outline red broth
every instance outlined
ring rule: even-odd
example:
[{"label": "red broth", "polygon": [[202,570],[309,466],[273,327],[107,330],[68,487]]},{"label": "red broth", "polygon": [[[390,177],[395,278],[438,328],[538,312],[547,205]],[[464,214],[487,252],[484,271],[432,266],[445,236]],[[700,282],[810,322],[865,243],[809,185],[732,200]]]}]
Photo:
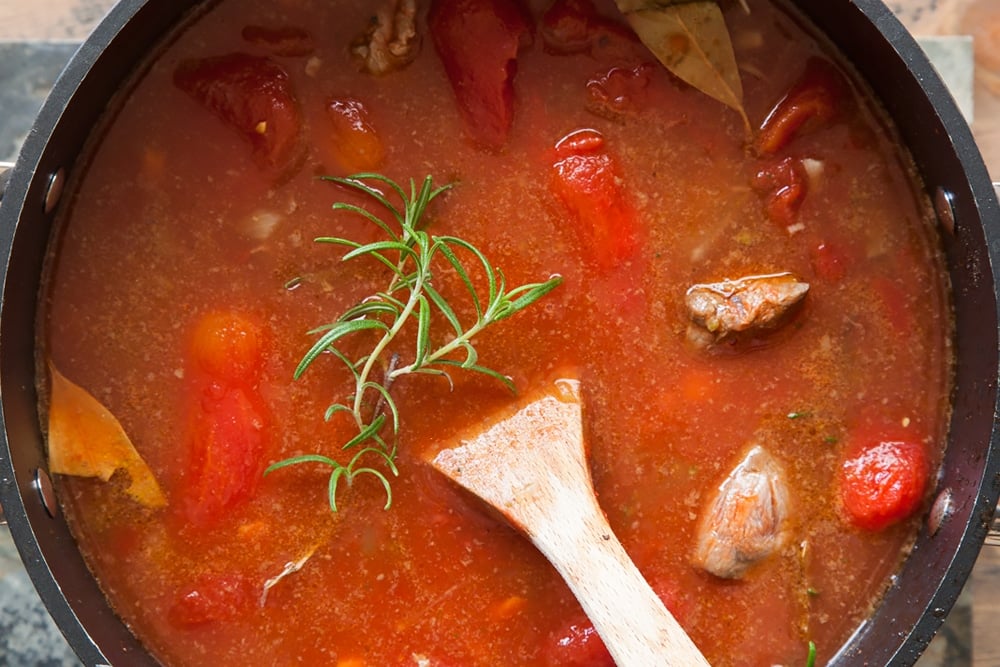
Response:
[{"label": "red broth", "polygon": [[[889,126],[861,87],[826,71],[837,58],[798,18],[765,1],[725,11],[742,71],[747,114],[758,126],[783,97],[807,107],[809,80],[831,76],[827,109],[798,127],[793,113],[750,149],[738,114],[674,78],[634,45],[603,49],[628,28],[618,18],[594,47],[555,53],[537,26],[547,6],[536,2],[527,15],[531,43],[519,49],[509,129],[499,148],[473,141],[421,12],[422,50],[406,67],[381,76],[358,73],[347,46],[368,25],[368,2],[339,2],[336,9],[296,0],[221,0],[165,46],[121,104],[95,147],[66,213],[45,296],[44,350],[63,374],[88,390],[117,417],[167,493],[166,510],[143,509],[122,492],[123,481],[60,477],[61,496],[82,550],[115,609],[160,661],[170,665],[275,664],[482,666],[607,664],[578,605],[556,573],[528,542],[430,469],[420,457],[512,397],[498,381],[456,371],[453,390],[439,377],[407,377],[392,386],[402,417],[392,508],[376,479],[361,477],[340,496],[337,514],[326,503],[327,472],[316,466],[294,466],[263,476],[263,467],[291,456],[319,452],[333,457],[352,432],[345,420],[323,421],[326,407],[350,390],[347,372],[325,357],[295,382],[292,371],[314,339],[305,332],[331,320],[388,279],[375,263],[340,262],[341,248],[311,242],[319,235],[375,240],[373,225],[330,204],[364,200],[315,176],[348,174],[352,159],[382,161],[377,169],[401,182],[427,175],[456,186],[431,204],[429,232],[467,238],[503,269],[511,285],[562,275],[565,283],[543,300],[476,339],[481,360],[525,389],[560,368],[574,366],[581,376],[593,476],[602,507],[630,555],[713,665],[804,665],[811,641],[826,661],[871,611],[915,537],[920,510],[884,527],[852,524],[840,493],[841,469],[861,440],[891,436],[918,444],[933,468],[940,459],[948,417],[951,329],[946,276],[924,196]],[[691,565],[697,520],[714,489],[754,444],[764,445],[788,473],[793,539],[737,580],[720,579]],[[181,62],[239,52],[278,63],[301,113],[302,136],[260,147],[177,85]],[[230,425],[256,424],[250,458],[214,461],[207,478],[192,486],[189,442],[193,433],[206,384],[191,345],[200,321],[214,312],[242,318],[255,330],[253,369],[235,369],[242,397],[225,403]],[[811,285],[803,306],[789,323],[752,344],[705,351],[688,342],[684,294],[692,284],[789,271]],[[559,140],[578,130],[594,130],[613,163],[613,178],[603,182],[619,219],[607,229],[553,183]],[[361,148],[345,158],[330,100],[359,102],[365,113]],[[310,559],[263,594],[264,583],[309,553]],[[461,289],[445,275],[442,290]]]}]

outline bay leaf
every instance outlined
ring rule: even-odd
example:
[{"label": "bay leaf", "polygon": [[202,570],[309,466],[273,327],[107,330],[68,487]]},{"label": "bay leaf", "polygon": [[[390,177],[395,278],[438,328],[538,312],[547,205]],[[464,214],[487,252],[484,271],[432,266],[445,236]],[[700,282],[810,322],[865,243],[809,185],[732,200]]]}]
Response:
[{"label": "bay leaf", "polygon": [[51,390],[48,425],[48,444],[49,468],[51,473],[85,477],[96,477],[107,482],[118,469],[124,470],[130,479],[126,492],[139,503],[152,509],[166,506],[166,498],[148,466],[136,450],[119,422],[110,411],[88,392],[65,377],[50,362]]},{"label": "bay leaf", "polygon": [[737,111],[748,130],[751,126],[744,110],[742,84],[729,33],[721,8],[714,0],[615,0],[618,6],[641,41],[665,67],[688,84]]}]

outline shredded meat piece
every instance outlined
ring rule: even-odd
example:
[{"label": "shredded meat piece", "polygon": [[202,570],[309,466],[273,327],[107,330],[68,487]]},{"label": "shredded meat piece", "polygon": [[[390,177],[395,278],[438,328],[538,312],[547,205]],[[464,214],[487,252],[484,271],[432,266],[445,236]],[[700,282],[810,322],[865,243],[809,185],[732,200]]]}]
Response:
[{"label": "shredded meat piece", "polygon": [[365,33],[359,36],[352,45],[351,50],[360,61],[364,70],[377,75],[381,75],[403,68],[417,56],[420,48],[421,38],[416,28],[416,0],[388,0],[378,9]]},{"label": "shredded meat piece", "polygon": [[785,317],[805,296],[809,289],[808,283],[802,282],[789,272],[767,275],[751,276],[714,283],[693,285],[686,291],[686,305],[693,324],[688,333],[689,339],[698,344],[709,344],[742,334],[759,334],[775,328],[785,321]]},{"label": "shredded meat piece", "polygon": [[696,548],[693,559],[695,565],[718,577],[731,579],[741,577],[750,566],[768,557],[783,547],[788,535],[789,495],[783,467],[764,448],[755,445],[720,485],[702,516],[698,527]]}]

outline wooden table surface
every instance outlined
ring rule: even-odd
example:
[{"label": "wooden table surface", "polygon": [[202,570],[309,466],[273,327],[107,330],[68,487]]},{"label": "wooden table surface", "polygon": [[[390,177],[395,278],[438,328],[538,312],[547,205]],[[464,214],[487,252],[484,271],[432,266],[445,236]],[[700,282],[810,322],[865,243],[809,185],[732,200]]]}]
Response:
[{"label": "wooden table surface", "polygon": [[[976,68],[974,93],[975,117],[972,128],[994,181],[1000,181],[1000,0],[888,0],[887,3],[914,35],[973,35]],[[114,4],[113,0],[0,0],[0,40],[83,40],[107,10]],[[981,555],[973,572],[969,588],[972,594],[972,653],[974,667],[995,667],[1000,665],[1000,632],[993,628],[993,620],[1000,611],[1000,547],[987,547]]]}]

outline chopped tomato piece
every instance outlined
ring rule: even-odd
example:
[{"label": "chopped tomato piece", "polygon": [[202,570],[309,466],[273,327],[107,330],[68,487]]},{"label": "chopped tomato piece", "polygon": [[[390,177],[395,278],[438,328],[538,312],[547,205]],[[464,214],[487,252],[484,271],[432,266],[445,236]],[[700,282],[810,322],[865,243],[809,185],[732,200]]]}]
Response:
[{"label": "chopped tomato piece", "polygon": [[513,120],[514,97],[513,82],[517,68],[517,56],[520,49],[530,38],[529,24],[520,6],[512,0],[434,0],[431,5],[428,21],[436,49],[453,89],[468,130],[474,140],[487,148],[499,149],[505,142]]},{"label": "chopped tomato piece", "polygon": [[772,110],[762,124],[757,139],[757,149],[761,155],[772,155],[785,148],[798,134],[829,125],[838,117],[847,95],[848,86],[840,74],[830,62],[817,58],[813,58],[808,61],[804,74]]},{"label": "chopped tomato piece", "polygon": [[302,123],[300,112],[288,75],[282,67],[268,58],[241,53],[233,53],[227,55],[184,61],[175,69],[174,82],[177,87],[192,97],[240,134],[252,147],[254,158],[262,167],[281,168],[287,166],[295,152]]},{"label": "chopped tomato piece", "polygon": [[624,60],[642,56],[643,49],[634,32],[630,28],[600,15],[590,0],[556,0],[541,18],[540,30],[546,51],[558,54],[587,53],[600,59],[613,59]]},{"label": "chopped tomato piece", "polygon": [[765,209],[769,219],[786,228],[795,222],[800,207],[807,193],[808,178],[800,161],[793,158],[786,158],[780,162],[763,167],[754,177],[752,184],[755,189],[765,193]]},{"label": "chopped tomato piece", "polygon": [[220,311],[207,314],[196,325],[192,342],[192,356],[199,369],[215,380],[231,383],[243,383],[252,384],[258,378],[263,362],[263,329],[247,315],[230,311]]},{"label": "chopped tomato piece", "polygon": [[234,618],[253,603],[253,592],[248,581],[242,575],[229,573],[204,575],[198,578],[195,583],[181,590],[168,612],[169,621],[176,626],[190,628],[213,622]]},{"label": "chopped tomato piece", "polygon": [[264,49],[272,55],[290,57],[305,56],[311,54],[316,48],[311,34],[303,29],[295,27],[287,27],[273,28],[255,25],[244,27],[241,34],[244,40],[253,45]]},{"label": "chopped tomato piece", "polygon": [[841,466],[839,475],[840,495],[847,520],[856,527],[872,531],[882,530],[911,516],[919,507],[927,486],[929,474],[927,456],[921,443],[912,440],[882,436],[861,435],[853,438],[853,444]]},{"label": "chopped tomato piece", "polygon": [[553,635],[551,641],[544,647],[542,663],[547,666],[556,667],[614,667],[615,663],[603,641],[588,620],[572,623]]},{"label": "chopped tomato piece", "polygon": [[263,474],[264,433],[266,422],[262,408],[258,405],[255,395],[239,387],[225,386],[213,383],[200,396],[200,404],[192,410],[191,425],[187,438],[188,466],[183,480],[181,504],[188,519],[195,525],[206,525],[216,522],[228,511],[238,506],[252,496]]},{"label": "chopped tomato piece", "polygon": [[824,240],[815,245],[812,249],[811,254],[812,266],[818,277],[833,283],[839,282],[845,277],[848,263],[848,258],[842,247],[838,244],[828,240]]},{"label": "chopped tomato piece", "polygon": [[571,214],[588,256],[602,269],[609,269],[634,255],[639,247],[637,214],[620,183],[616,162],[606,150],[603,136],[597,131],[588,129],[575,132],[556,143],[552,185],[553,192]]},{"label": "chopped tomato piece", "polygon": [[368,110],[361,101],[350,98],[332,99],[328,104],[327,111],[333,128],[332,139],[332,151],[335,158],[345,170],[351,173],[374,170],[381,165],[385,157],[385,151],[382,142],[373,125]]}]

